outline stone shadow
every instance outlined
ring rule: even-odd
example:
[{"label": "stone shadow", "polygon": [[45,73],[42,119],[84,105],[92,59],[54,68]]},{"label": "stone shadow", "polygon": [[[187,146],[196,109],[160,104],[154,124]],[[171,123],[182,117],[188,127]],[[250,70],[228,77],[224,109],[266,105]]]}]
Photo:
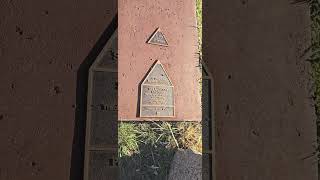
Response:
[{"label": "stone shadow", "polygon": [[202,86],[201,92],[202,110],[202,147],[203,151],[202,158],[202,180],[211,180],[215,179],[214,176],[214,170],[213,172],[215,149],[214,142],[215,125],[214,127],[213,96],[213,78],[206,65],[202,60],[201,64],[202,74],[202,82],[201,86]]},{"label": "stone shadow", "polygon": [[76,100],[75,111],[74,134],[73,139],[71,160],[70,175],[70,180],[83,180],[84,165],[85,143],[86,121],[87,101],[88,83],[88,79],[89,69],[92,64],[102,50],[105,45],[115,31],[117,27],[118,23],[118,15],[117,13],[111,22],[104,31],[88,55],[81,64],[77,72]]}]

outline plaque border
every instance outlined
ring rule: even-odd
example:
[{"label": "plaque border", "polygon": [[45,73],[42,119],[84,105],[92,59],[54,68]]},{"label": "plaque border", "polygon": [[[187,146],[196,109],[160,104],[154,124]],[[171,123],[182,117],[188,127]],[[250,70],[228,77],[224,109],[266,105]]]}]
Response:
[{"label": "plaque border", "polygon": [[[160,61],[158,59],[153,65],[151,69],[149,71],[147,75],[142,82],[140,86],[140,104],[139,102],[140,107],[139,112],[139,116],[142,118],[171,118],[175,117],[176,112],[175,111],[175,103],[174,88],[173,84],[164,67]],[[142,107],[145,107],[146,105],[143,106],[142,103],[142,87],[148,84],[144,84],[145,82],[148,78],[153,70],[155,69],[156,65],[160,65],[162,68],[171,85],[161,85],[167,87],[172,87],[173,99],[173,105],[171,106],[163,106],[159,105],[158,107],[172,107],[173,109],[173,115],[171,116],[148,116],[142,115]],[[147,85],[150,86],[160,86],[158,85]]]}]

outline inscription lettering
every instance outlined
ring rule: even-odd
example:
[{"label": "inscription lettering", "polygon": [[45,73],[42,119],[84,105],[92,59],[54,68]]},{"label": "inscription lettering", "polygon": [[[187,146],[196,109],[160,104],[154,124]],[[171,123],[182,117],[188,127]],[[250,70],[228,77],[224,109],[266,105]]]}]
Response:
[{"label": "inscription lettering", "polygon": [[148,85],[144,85],[143,88],[143,101],[142,103],[146,105],[168,105],[173,104],[173,99],[171,93],[173,91],[172,87],[165,87]]}]

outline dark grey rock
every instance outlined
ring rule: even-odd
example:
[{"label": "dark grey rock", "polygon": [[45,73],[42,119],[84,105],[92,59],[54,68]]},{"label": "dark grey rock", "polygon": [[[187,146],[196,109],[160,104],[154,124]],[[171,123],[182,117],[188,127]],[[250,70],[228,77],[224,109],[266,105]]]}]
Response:
[{"label": "dark grey rock", "polygon": [[174,156],[171,166],[168,180],[202,180],[202,155],[200,154],[196,154],[196,153],[189,149],[187,150],[178,150]]}]

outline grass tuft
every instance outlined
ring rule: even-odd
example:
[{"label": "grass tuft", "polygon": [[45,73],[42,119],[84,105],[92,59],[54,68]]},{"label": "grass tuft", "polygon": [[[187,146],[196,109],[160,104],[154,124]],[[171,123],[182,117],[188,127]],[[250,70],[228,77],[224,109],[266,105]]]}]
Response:
[{"label": "grass tuft", "polygon": [[151,123],[141,122],[132,123],[130,122],[121,122],[119,125],[119,137],[118,141],[119,145],[119,155],[120,157],[133,155],[135,153],[140,153],[140,146],[148,145],[154,147],[160,146],[164,146],[168,149],[174,149],[178,148],[183,149],[187,149],[189,148],[197,152],[202,152],[202,130],[201,123],[197,122],[149,122]]},{"label": "grass tuft", "polygon": [[[318,143],[317,152],[314,154],[318,154],[318,158],[320,158],[320,147],[319,149],[320,139],[320,4],[318,0],[311,0],[309,1],[310,9],[310,14],[312,23],[311,24],[311,39],[312,37],[310,49],[309,47],[308,50],[309,52],[311,49],[311,54],[308,60],[311,62],[312,67],[313,71],[312,73],[314,84],[314,91],[313,98],[315,102],[315,109],[317,117],[317,127]],[[320,162],[318,162],[318,166],[320,166]]]},{"label": "grass tuft", "polygon": [[179,132],[178,140],[181,148],[184,149],[190,149],[197,152],[202,153],[202,127],[200,123],[192,122],[179,122],[181,123],[177,123],[178,132]]},{"label": "grass tuft", "polygon": [[118,149],[119,157],[127,156],[131,156],[134,153],[138,153],[139,151],[138,139],[137,134],[138,130],[135,125],[136,124],[128,123],[120,123],[118,127],[118,144],[119,148]]}]

